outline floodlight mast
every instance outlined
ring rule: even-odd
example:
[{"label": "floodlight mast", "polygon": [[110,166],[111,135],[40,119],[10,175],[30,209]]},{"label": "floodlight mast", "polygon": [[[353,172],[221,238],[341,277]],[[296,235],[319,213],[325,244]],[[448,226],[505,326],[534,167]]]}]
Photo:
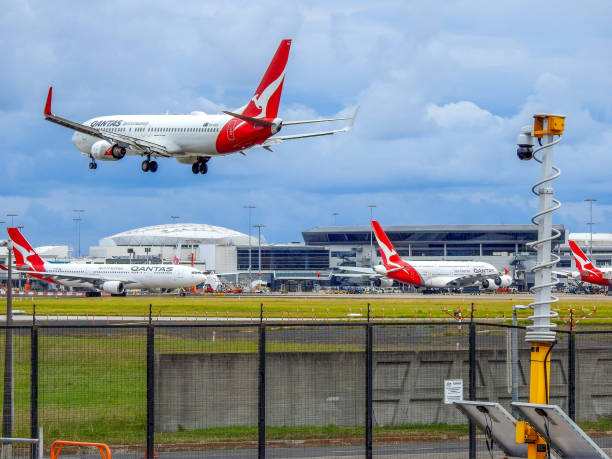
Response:
[{"label": "floodlight mast", "polygon": [[[552,252],[552,243],[561,233],[552,226],[552,213],[562,205],[554,197],[554,190],[550,183],[562,174],[560,169],[553,165],[553,146],[558,143],[563,132],[565,115],[536,114],[534,118],[533,130],[529,132],[522,130],[519,136],[519,158],[529,160],[531,156],[542,165],[542,179],[533,185],[532,192],[539,197],[539,210],[531,219],[538,227],[538,240],[527,245],[537,250],[536,264],[532,270],[535,275],[535,283],[531,290],[535,292],[535,300],[528,306],[535,311],[529,318],[534,323],[527,327],[526,340],[531,343],[530,385],[530,403],[549,404],[550,372],[550,353],[556,341],[555,325],[550,320],[558,314],[551,310],[551,304],[559,300],[552,295],[552,287],[557,283],[551,271],[559,260],[558,256]],[[546,459],[548,446],[546,440],[530,426],[520,422],[517,425],[517,442],[528,443],[528,459]],[[524,141],[532,136],[539,139],[540,146],[530,155]],[[560,137],[555,140],[555,135]]]}]

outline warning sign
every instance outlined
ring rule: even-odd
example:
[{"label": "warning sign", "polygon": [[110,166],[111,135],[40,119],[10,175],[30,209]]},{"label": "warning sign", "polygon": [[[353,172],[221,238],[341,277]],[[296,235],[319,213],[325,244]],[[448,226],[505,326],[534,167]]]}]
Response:
[{"label": "warning sign", "polygon": [[445,390],[444,401],[445,404],[451,404],[463,400],[463,379],[454,379],[452,380],[445,380],[444,386]]}]

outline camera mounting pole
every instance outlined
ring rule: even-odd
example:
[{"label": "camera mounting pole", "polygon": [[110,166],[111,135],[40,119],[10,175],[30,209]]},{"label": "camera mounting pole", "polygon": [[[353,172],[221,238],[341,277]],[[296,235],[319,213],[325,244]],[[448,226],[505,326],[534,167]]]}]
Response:
[{"label": "camera mounting pole", "polygon": [[[552,252],[552,243],[561,233],[552,226],[552,213],[562,205],[554,197],[554,190],[550,183],[562,174],[560,169],[553,165],[553,146],[558,143],[563,132],[565,115],[535,114],[534,119],[533,131],[527,127],[522,128],[517,143],[519,147],[517,153],[520,159],[527,160],[533,158],[542,165],[542,178],[532,186],[532,192],[539,197],[539,210],[531,219],[534,224],[538,226],[538,240],[527,245],[537,250],[537,260],[533,270],[535,274],[535,283],[531,290],[535,293],[535,300],[529,306],[535,311],[529,319],[534,323],[527,327],[526,340],[531,343],[530,385],[529,403],[549,404],[550,370],[550,353],[556,341],[555,324],[550,320],[558,315],[551,308],[551,304],[559,300],[552,295],[552,287],[557,283],[551,270],[560,258]],[[528,459],[546,459],[548,446],[546,440],[527,424],[521,422],[517,424],[516,440],[520,443],[528,443]],[[533,145],[533,138],[537,138],[540,146],[531,152]],[[555,140],[555,135],[560,137]]]}]

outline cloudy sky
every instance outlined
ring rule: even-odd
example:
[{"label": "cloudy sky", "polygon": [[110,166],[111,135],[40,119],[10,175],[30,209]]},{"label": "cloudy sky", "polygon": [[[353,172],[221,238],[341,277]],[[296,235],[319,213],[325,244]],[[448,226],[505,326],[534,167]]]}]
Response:
[{"label": "cloudy sky", "polygon": [[[268,242],[302,241],[301,230],[332,223],[336,211],[338,225],[363,225],[368,223],[370,203],[377,206],[373,214],[385,225],[414,224],[527,223],[537,204],[529,188],[541,172],[536,162],[519,162],[514,143],[520,126],[530,123],[534,112],[566,113],[566,133],[554,154],[563,174],[554,186],[563,206],[554,219],[576,232],[586,232],[590,209],[583,199],[594,198],[595,231],[612,232],[612,90],[612,5],[609,1],[561,2],[548,9],[547,2],[511,1],[408,2],[404,1],[210,2],[184,0],[180,2],[84,2],[19,0],[5,4],[0,12],[0,46],[4,70],[0,75],[0,135],[3,140],[0,214],[18,213],[15,223],[23,226],[34,244],[75,244],[74,209],[83,209],[82,246],[96,245],[99,238],[135,227],[171,222],[171,214],[186,222],[208,223],[248,232],[247,204],[255,205],[252,223],[264,223]],[[54,86],[54,113],[80,122],[98,115],[186,113],[196,109],[212,113],[241,106],[248,101],[282,38],[293,39],[279,115],[288,120],[349,114],[358,104],[362,107],[352,132],[332,137],[286,142],[270,152],[259,149],[210,161],[208,176],[192,175],[190,167],[162,158],[157,174],[140,172],[140,158],[128,157],[116,163],[101,163],[95,172],[87,168],[88,161],[71,145],[71,131],[43,120],[42,111],[49,84]]]}]

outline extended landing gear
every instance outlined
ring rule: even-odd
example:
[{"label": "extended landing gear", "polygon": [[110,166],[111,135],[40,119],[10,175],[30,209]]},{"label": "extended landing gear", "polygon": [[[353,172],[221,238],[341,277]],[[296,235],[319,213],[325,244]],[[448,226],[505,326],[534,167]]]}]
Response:
[{"label": "extended landing gear", "polygon": [[97,164],[96,162],[92,160],[89,164],[88,166],[90,170],[98,169],[97,168]]},{"label": "extended landing gear", "polygon": [[205,175],[208,171],[207,160],[198,160],[198,161],[192,164],[192,170],[193,174],[197,174],[199,173]]},{"label": "extended landing gear", "polygon": [[158,167],[158,163],[154,160],[147,159],[142,162],[141,167],[142,171],[145,172],[151,172],[153,173],[157,171]]}]

